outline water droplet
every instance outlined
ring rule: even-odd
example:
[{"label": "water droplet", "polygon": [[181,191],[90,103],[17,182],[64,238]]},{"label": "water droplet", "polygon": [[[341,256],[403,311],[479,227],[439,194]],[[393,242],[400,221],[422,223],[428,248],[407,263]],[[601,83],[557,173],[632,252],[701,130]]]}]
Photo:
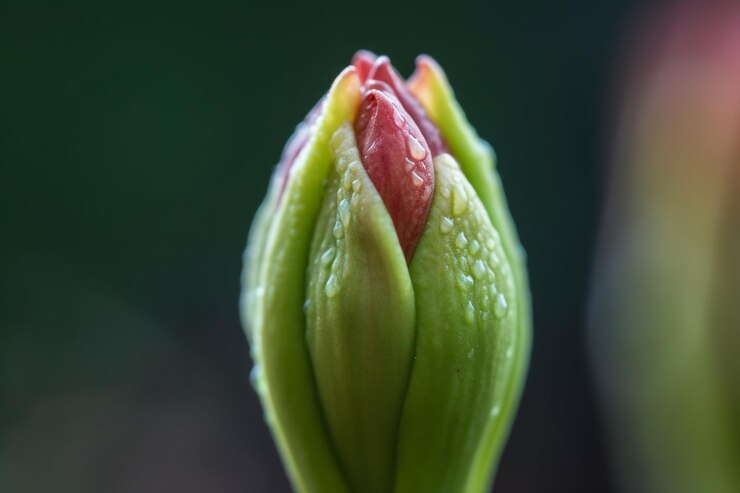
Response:
[{"label": "water droplet", "polygon": [[489,249],[493,249],[495,246],[495,242],[492,240],[494,239],[489,238],[486,242],[486,247]]},{"label": "water droplet", "polygon": [[325,292],[328,297],[331,298],[335,297],[339,293],[340,289],[338,282],[335,275],[331,274],[325,286]]},{"label": "water droplet", "polygon": [[262,365],[257,364],[251,369],[249,378],[252,386],[259,394],[262,394],[262,390],[264,389],[263,382],[263,374]]},{"label": "water droplet", "polygon": [[410,135],[409,134],[407,141],[408,150],[410,155],[413,160],[419,161],[423,160],[426,156],[426,151],[422,145],[417,139]]},{"label": "water droplet", "polygon": [[495,417],[499,415],[501,410],[500,405],[496,405],[492,407],[491,412],[491,416],[493,416]]},{"label": "water droplet", "polygon": [[473,287],[475,283],[474,278],[464,273],[460,275],[458,282],[459,287],[464,291],[469,291]]},{"label": "water droplet", "polygon": [[340,155],[337,160],[337,164],[336,168],[339,174],[343,174],[346,170],[349,164],[350,160],[344,155]]},{"label": "water droplet", "polygon": [[465,311],[464,316],[467,323],[472,324],[475,320],[475,309],[473,305],[472,301],[468,301],[465,307]]},{"label": "water droplet", "polygon": [[343,133],[341,132],[335,132],[331,138],[330,139],[330,143],[333,149],[338,150],[340,150],[342,146],[343,142]]},{"label": "water droplet", "polygon": [[494,312],[497,318],[503,317],[507,313],[508,305],[506,299],[503,293],[499,293],[496,298],[496,302],[494,308]]},{"label": "water droplet", "polygon": [[344,230],[341,222],[340,221],[336,221],[336,222],[333,229],[333,236],[338,239],[341,238],[344,234]]},{"label": "water droplet", "polygon": [[467,256],[462,256],[458,258],[458,262],[460,270],[465,273],[470,274],[471,272],[470,266],[468,260]]},{"label": "water droplet", "polygon": [[471,255],[475,255],[479,252],[481,247],[479,242],[475,239],[471,241],[471,242],[469,250],[471,254]]},{"label": "water droplet", "polygon": [[362,182],[358,179],[356,179],[352,181],[352,190],[356,193],[360,192],[362,186]]},{"label": "water droplet", "polygon": [[322,254],[321,259],[321,264],[325,267],[329,265],[333,260],[334,259],[336,254],[336,249],[333,247],[331,247],[328,249]]},{"label": "water droplet", "polygon": [[346,227],[349,223],[350,217],[350,204],[346,199],[342,199],[339,204],[338,208],[341,221]]},{"label": "water droplet", "polygon": [[489,260],[491,265],[494,266],[498,266],[500,262],[500,258],[499,257],[495,252],[491,252],[489,256]]},{"label": "water droplet", "polygon": [[407,158],[405,158],[405,162],[404,166],[406,171],[409,172],[413,170],[416,166],[416,162],[413,161]]},{"label": "water droplet", "polygon": [[455,243],[458,248],[463,249],[467,244],[467,239],[465,236],[464,232],[460,232],[455,239]]},{"label": "water droplet", "polygon": [[487,268],[485,264],[482,260],[478,259],[473,266],[473,274],[476,280],[480,280],[484,278],[487,272]]},{"label": "water droplet", "polygon": [[490,284],[489,287],[489,291],[490,295],[492,298],[496,298],[498,294],[498,292],[496,287],[494,284]]},{"label": "water droplet", "polygon": [[469,358],[467,359],[473,359],[473,358],[475,354],[475,350],[476,349],[472,348],[468,351],[467,357]]},{"label": "water droplet", "polygon": [[403,129],[406,124],[404,118],[396,108],[394,106],[393,111],[393,120],[395,124],[399,129]]},{"label": "water droplet", "polygon": [[453,222],[450,218],[446,217],[442,217],[442,218],[440,222],[440,232],[444,235],[448,234],[452,229],[454,223]]},{"label": "water droplet", "polygon": [[452,209],[453,215],[458,216],[462,215],[467,209],[468,201],[467,195],[463,189],[459,186],[455,186],[453,190],[452,197]]},{"label": "water droplet", "polygon": [[412,171],[411,174],[412,181],[415,187],[419,188],[423,185],[423,181],[422,177],[418,175],[415,171]]},{"label": "water droplet", "polygon": [[444,186],[440,188],[442,196],[446,199],[450,197],[450,189]]}]

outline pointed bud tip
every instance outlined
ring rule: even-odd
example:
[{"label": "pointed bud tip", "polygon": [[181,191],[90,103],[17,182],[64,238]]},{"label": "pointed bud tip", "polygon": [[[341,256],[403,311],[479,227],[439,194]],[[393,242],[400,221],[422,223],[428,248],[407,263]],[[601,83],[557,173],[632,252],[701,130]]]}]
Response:
[{"label": "pointed bud tip", "polygon": [[352,65],[356,68],[361,82],[363,83],[367,80],[369,73],[378,57],[373,52],[366,50],[358,50],[352,58]]},{"label": "pointed bud tip", "polygon": [[407,86],[411,92],[419,98],[421,94],[429,90],[430,78],[434,77],[441,80],[446,80],[446,76],[441,66],[437,63],[435,59],[428,55],[422,54],[417,57],[415,61],[415,72],[408,78]]},{"label": "pointed bud tip", "polygon": [[382,56],[377,58],[368,75],[368,82],[365,84],[370,84],[370,80],[377,80],[385,83],[393,89],[395,95],[408,113],[416,123],[427,142],[433,156],[449,151],[440,132],[436,125],[429,117],[425,109],[414,95],[409,89],[405,81],[395,69],[387,56]]}]

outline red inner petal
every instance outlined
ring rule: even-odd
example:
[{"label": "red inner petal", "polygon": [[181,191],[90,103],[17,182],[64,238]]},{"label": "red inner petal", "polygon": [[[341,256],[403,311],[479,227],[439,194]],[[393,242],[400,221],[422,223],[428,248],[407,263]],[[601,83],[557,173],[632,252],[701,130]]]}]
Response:
[{"label": "red inner petal", "polygon": [[374,65],[378,57],[372,52],[365,50],[360,50],[352,57],[352,64],[356,69],[361,82],[364,83],[367,79],[370,71]]},{"label": "red inner petal", "polygon": [[[434,157],[444,152],[448,152],[448,149],[440,132],[436,125],[429,117],[421,104],[413,94],[407,88],[404,81],[391,64],[388,57],[383,56],[374,60],[374,63],[367,76],[368,84],[373,80],[382,81],[390,86],[406,111],[414,120],[428,144]],[[369,57],[363,60],[364,65],[369,62]]]},{"label": "red inner petal", "polygon": [[362,162],[369,176],[380,195],[393,221],[401,247],[408,263],[410,261],[427,221],[434,188],[434,175],[431,152],[419,128],[397,99],[386,91],[372,88],[365,92],[355,127],[355,132]]}]

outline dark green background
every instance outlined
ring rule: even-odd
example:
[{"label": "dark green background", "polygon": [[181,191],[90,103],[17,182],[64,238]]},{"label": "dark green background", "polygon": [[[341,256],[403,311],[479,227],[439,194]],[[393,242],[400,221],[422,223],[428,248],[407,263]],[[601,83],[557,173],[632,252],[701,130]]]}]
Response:
[{"label": "dark green background", "polygon": [[535,339],[532,366],[524,400],[498,475],[496,492],[611,492],[603,433],[587,367],[583,325],[586,284],[601,200],[604,148],[615,56],[629,17],[627,4],[614,0],[354,3],[152,2],[136,5],[0,2],[0,492],[274,492],[289,490],[248,378],[250,363],[237,312],[241,255],[248,227],[286,138],[359,47],[390,55],[402,72],[409,74],[417,53],[430,53],[443,65],[473,125],[495,146],[511,209],[528,254],[535,309]]}]

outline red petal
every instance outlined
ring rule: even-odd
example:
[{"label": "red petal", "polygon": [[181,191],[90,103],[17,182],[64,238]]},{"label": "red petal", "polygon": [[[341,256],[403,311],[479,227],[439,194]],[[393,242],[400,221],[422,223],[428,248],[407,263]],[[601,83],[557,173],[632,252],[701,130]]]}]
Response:
[{"label": "red petal", "polygon": [[362,162],[369,176],[380,195],[393,221],[401,247],[408,263],[410,261],[427,221],[434,188],[434,174],[432,162],[432,155],[424,137],[414,121],[395,97],[377,89],[368,89],[364,96],[355,126],[355,131]]},{"label": "red petal", "polygon": [[367,79],[369,73],[375,63],[377,56],[373,53],[367,50],[360,50],[352,57],[352,64],[356,69],[361,82],[364,83]]},{"label": "red petal", "polygon": [[417,124],[421,132],[428,144],[434,157],[444,152],[448,152],[448,149],[440,132],[436,125],[431,120],[420,103],[411,92],[407,88],[404,81],[392,66],[388,57],[383,56],[376,59],[368,75],[368,80],[373,79],[384,82],[392,88],[404,108]]}]

